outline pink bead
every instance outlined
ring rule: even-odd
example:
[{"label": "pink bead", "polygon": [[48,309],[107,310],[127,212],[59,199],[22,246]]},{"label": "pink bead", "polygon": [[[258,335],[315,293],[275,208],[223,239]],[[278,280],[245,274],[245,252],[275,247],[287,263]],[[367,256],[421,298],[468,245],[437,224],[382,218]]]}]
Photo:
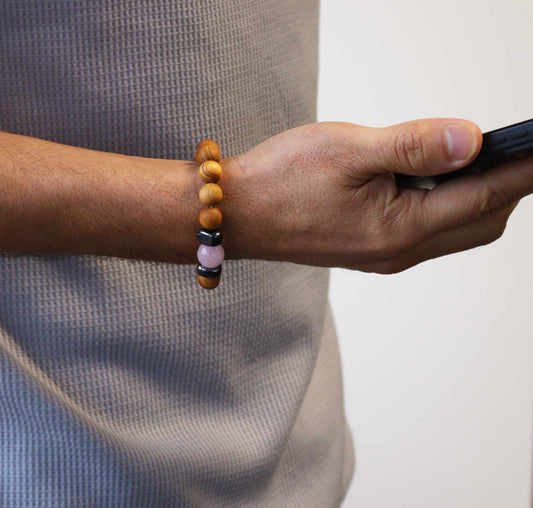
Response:
[{"label": "pink bead", "polygon": [[224,250],[222,245],[214,246],[207,246],[202,244],[198,249],[197,256],[199,263],[208,268],[214,268],[220,265],[224,258]]}]

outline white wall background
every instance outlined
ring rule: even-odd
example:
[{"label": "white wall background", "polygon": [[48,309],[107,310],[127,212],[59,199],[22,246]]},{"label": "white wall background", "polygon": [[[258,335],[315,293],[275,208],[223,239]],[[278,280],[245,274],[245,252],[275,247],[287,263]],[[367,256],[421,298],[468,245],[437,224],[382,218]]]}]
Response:
[{"label": "white wall background", "polygon": [[[523,199],[510,218],[504,237],[492,244],[423,263],[399,274],[385,276],[333,268],[330,295],[338,330],[343,363],[346,409],[356,446],[356,472],[343,508],[530,508],[531,504],[533,322],[533,196]],[[411,0],[322,0],[319,99],[319,120],[339,120],[377,127],[423,117],[457,117],[475,121],[483,132],[533,117],[533,2],[529,0],[457,0],[435,1]]]}]

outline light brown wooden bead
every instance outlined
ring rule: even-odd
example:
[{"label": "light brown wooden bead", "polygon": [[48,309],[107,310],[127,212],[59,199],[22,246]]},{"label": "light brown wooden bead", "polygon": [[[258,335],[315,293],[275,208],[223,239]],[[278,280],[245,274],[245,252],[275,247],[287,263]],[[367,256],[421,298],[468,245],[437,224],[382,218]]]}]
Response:
[{"label": "light brown wooden bead", "polygon": [[219,284],[220,280],[221,277],[219,276],[215,278],[211,278],[203,277],[198,274],[196,274],[196,276],[197,280],[201,287],[202,287],[206,289],[212,289],[216,288]]},{"label": "light brown wooden bead", "polygon": [[222,200],[223,196],[222,188],[218,185],[214,183],[207,183],[200,188],[199,195],[200,200],[205,206],[210,206],[218,204]]},{"label": "light brown wooden bead", "polygon": [[217,143],[213,140],[208,138],[200,141],[197,146],[197,150],[204,146],[213,143]]},{"label": "light brown wooden bead", "polygon": [[196,154],[194,160],[198,162],[202,163],[207,160],[213,160],[220,163],[220,157],[221,157],[219,145],[213,140],[209,139],[205,139],[200,142],[197,147]]},{"label": "light brown wooden bead", "polygon": [[222,221],[222,215],[221,211],[217,208],[207,208],[201,210],[199,214],[199,221],[202,226],[206,229],[214,229],[221,225]]},{"label": "light brown wooden bead", "polygon": [[203,162],[200,166],[199,171],[199,175],[201,180],[206,183],[214,183],[218,182],[222,175],[222,169],[221,165],[217,162],[213,160],[208,160]]}]

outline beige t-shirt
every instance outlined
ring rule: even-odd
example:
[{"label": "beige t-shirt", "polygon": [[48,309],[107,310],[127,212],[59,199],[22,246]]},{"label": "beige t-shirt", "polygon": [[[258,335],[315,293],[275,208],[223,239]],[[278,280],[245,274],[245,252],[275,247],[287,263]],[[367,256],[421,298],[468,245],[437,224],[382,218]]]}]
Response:
[{"label": "beige t-shirt", "polygon": [[[0,260],[0,506],[79,507],[337,507],[342,501],[355,468],[350,433],[345,421],[337,336],[328,299],[329,269],[289,263],[257,260],[225,260],[220,287],[207,292],[196,283],[193,266],[92,256],[1,254]],[[92,0],[8,0],[0,3],[0,129],[76,146],[140,156],[192,160],[197,143],[204,138],[217,139],[225,158],[241,153],[278,132],[316,120],[318,65],[318,0]]]}]

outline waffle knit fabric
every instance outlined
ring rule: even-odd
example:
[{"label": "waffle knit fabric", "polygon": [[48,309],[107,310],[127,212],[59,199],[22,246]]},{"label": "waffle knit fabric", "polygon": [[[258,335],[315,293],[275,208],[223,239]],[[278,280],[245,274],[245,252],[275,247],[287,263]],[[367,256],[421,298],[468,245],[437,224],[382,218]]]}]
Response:
[{"label": "waffle knit fabric", "polygon": [[[354,462],[350,433],[345,421],[337,335],[328,297],[329,269],[263,260],[225,260],[223,281],[215,291],[205,291],[195,282],[194,265],[178,265],[108,257],[4,253],[0,258],[0,502],[1,508],[124,507],[335,507],[341,504],[353,474]],[[209,137],[218,140],[225,158],[241,153],[282,130],[316,121],[318,62],[318,0],[5,0],[0,3],[0,130],[87,148],[148,157],[192,160],[198,140]]]}]

